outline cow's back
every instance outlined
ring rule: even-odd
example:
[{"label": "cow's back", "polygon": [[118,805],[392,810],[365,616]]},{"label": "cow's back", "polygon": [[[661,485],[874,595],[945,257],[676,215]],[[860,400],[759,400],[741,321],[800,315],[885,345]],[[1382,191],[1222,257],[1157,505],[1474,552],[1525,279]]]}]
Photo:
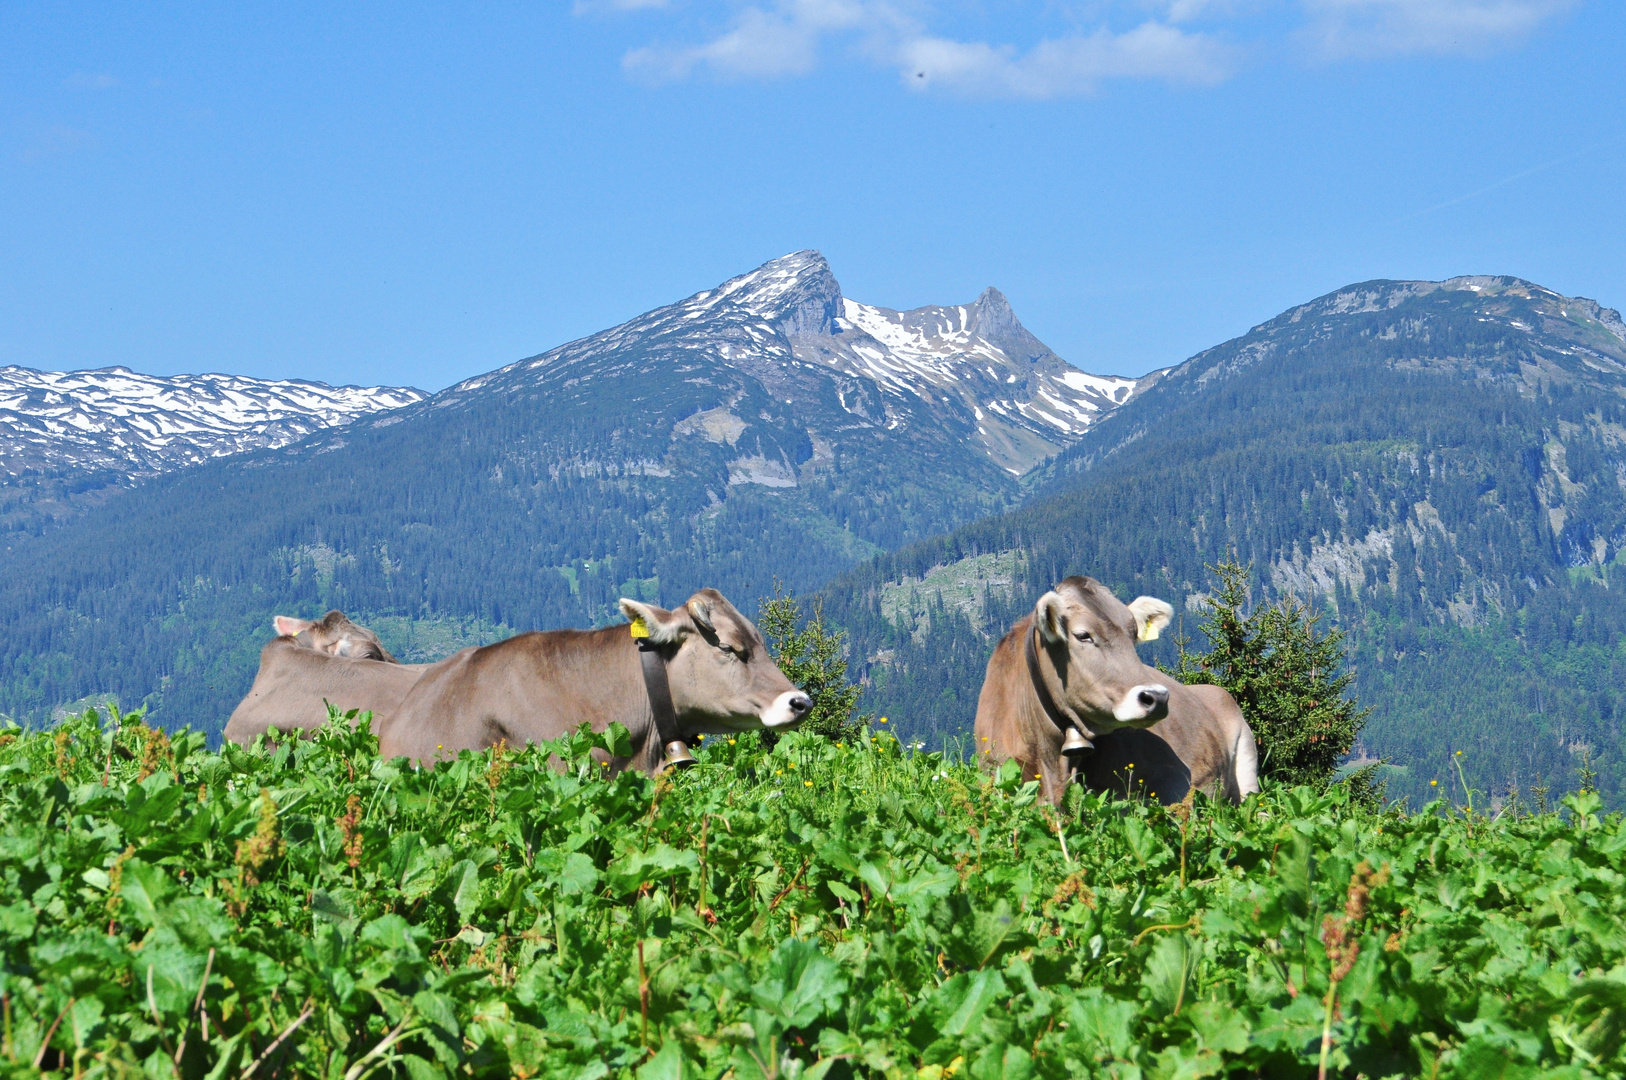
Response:
[{"label": "cow's back", "polygon": [[224,738],[246,746],[267,731],[308,735],[326,724],[329,702],[342,713],[354,709],[373,712],[375,731],[399,705],[424,669],[419,665],[404,665],[374,660],[337,657],[299,647],[289,638],[277,638],[262,648],[260,666],[250,691],[233,712],[225,728]]},{"label": "cow's back", "polygon": [[452,741],[462,709],[470,705],[480,689],[474,655],[491,646],[470,646],[428,666],[400,704],[387,720],[374,726],[380,742],[380,755],[386,758],[405,757],[433,761],[437,749]]},{"label": "cow's back", "polygon": [[1121,731],[1098,737],[1083,766],[1083,781],[1093,789],[1147,796],[1165,804],[1180,802],[1193,787],[1213,797],[1225,796],[1236,802],[1258,790],[1254,737],[1234,699],[1222,687],[1200,684],[1187,686],[1170,680],[1170,715],[1149,729]]},{"label": "cow's back", "polygon": [[599,732],[618,719],[632,730],[636,719],[649,716],[638,653],[624,627],[592,631],[560,630],[527,633],[489,645],[469,648],[427,668],[388,723],[379,728],[381,755],[427,761],[453,756],[462,749],[482,749],[502,741],[515,748],[565,735],[584,722]]}]

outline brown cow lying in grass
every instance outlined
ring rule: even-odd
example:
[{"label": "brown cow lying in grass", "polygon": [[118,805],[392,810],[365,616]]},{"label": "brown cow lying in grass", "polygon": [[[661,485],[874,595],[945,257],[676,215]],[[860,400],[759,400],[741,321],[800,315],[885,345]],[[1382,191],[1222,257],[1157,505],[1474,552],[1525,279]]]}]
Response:
[{"label": "brown cow lying in grass", "polygon": [[374,730],[399,705],[423,671],[425,665],[402,665],[391,656],[371,631],[350,621],[342,612],[334,610],[315,623],[277,615],[273,624],[279,635],[262,649],[259,670],[248,694],[232,713],[223,735],[229,740],[246,746],[266,732],[307,736],[327,723],[329,702],[342,713],[352,709],[373,712]]},{"label": "brown cow lying in grass", "polygon": [[1124,605],[1106,587],[1088,577],[1070,577],[1039,599],[1032,614],[1021,619],[998,645],[989,662],[975,721],[975,744],[984,762],[1018,761],[1025,779],[1040,779],[1043,796],[1058,803],[1068,782],[1078,776],[1092,789],[1144,794],[1165,803],[1179,802],[1193,788],[1237,801],[1258,790],[1256,745],[1250,728],[1231,696],[1218,686],[1183,685],[1139,660],[1136,641],[1153,639],[1173,614],[1169,604],[1148,596]]},{"label": "brown cow lying in grass", "polygon": [[715,589],[701,589],[681,607],[670,611],[623,598],[620,609],[635,623],[587,631],[565,630],[525,633],[491,645],[465,649],[429,667],[396,710],[375,725],[382,755],[428,762],[504,742],[513,747],[559,737],[586,721],[599,733],[618,721],[632,734],[632,753],[611,765],[654,773],[665,765],[663,741],[658,735],[634,627],[643,627],[663,660],[680,740],[691,740],[695,734],[792,728],[809,712],[812,702],[781,673],[756,627]]}]

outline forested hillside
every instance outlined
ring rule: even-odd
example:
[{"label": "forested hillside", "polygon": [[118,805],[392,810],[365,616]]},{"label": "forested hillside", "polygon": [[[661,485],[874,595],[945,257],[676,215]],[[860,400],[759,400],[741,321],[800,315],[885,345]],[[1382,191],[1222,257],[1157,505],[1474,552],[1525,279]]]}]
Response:
[{"label": "forested hillside", "polygon": [[[1375,708],[1362,749],[1403,766],[1390,772],[1391,793],[1419,795],[1456,782],[1448,761],[1454,750],[1482,788],[1572,787],[1578,768],[1595,768],[1610,799],[1622,797],[1626,774],[1620,714],[1626,707],[1626,554],[1626,398],[1626,329],[1617,313],[1512,278],[1463,278],[1440,284],[1371,282],[1324,297],[1189,360],[1047,467],[1034,503],[877,559],[829,588],[826,617],[850,628],[869,667],[871,704],[925,733],[954,733],[968,727],[990,643],[1047,588],[1066,573],[1091,573],[1128,595],[1156,593],[1186,611],[1210,584],[1204,567],[1231,554],[1254,567],[1260,598],[1291,591],[1321,604],[1351,636],[1359,697]],[[1167,638],[1147,653],[1169,667],[1174,647]]]},{"label": "forested hillside", "polygon": [[[871,555],[1011,506],[1020,490],[1013,474],[1066,444],[1134,391],[1135,380],[1098,379],[1069,367],[1026,331],[993,289],[970,305],[896,312],[850,302],[817,252],[800,252],[628,323],[462,383],[423,402],[258,456],[239,456],[157,480],[0,557],[0,713],[38,723],[63,703],[98,693],[152,706],[154,719],[216,732],[251,681],[272,613],[312,616],[333,605],[380,625],[393,648],[427,638],[449,649],[490,633],[595,623],[614,616],[617,595],[677,603],[703,584],[720,587],[750,612],[777,580],[804,593]],[[437,649],[405,647],[408,658],[432,658]]]}]

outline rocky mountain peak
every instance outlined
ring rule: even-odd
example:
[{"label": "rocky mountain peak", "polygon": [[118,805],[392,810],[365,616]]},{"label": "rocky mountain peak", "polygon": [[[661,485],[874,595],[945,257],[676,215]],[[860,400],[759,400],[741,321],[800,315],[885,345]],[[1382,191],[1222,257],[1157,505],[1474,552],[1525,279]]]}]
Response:
[{"label": "rocky mountain peak", "polygon": [[771,260],[754,270],[729,280],[715,290],[695,297],[696,301],[726,300],[765,320],[792,338],[833,332],[841,300],[841,288],[821,252],[809,249],[796,252]]},{"label": "rocky mountain peak", "polygon": [[1008,336],[1017,332],[1026,333],[1006,297],[996,287],[990,286],[983,290],[971,306],[972,316],[970,324],[973,331],[991,339]]}]

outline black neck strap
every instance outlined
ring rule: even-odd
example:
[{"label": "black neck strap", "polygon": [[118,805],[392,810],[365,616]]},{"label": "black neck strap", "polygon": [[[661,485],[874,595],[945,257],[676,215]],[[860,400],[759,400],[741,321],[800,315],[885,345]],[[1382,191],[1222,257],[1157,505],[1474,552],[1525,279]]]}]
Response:
[{"label": "black neck strap", "polygon": [[641,638],[637,640],[645,688],[650,704],[660,753],[672,742],[680,740],[678,724],[670,692],[666,663],[658,647],[647,638]]},{"label": "black neck strap", "polygon": [[1077,730],[1088,746],[1090,742],[1089,736],[1075,721],[1064,714],[1051,695],[1041,669],[1036,643],[1039,631],[1035,624],[1026,637],[1025,655],[1030,678],[1041,708],[1049,719],[1064,733],[1070,728]]}]

